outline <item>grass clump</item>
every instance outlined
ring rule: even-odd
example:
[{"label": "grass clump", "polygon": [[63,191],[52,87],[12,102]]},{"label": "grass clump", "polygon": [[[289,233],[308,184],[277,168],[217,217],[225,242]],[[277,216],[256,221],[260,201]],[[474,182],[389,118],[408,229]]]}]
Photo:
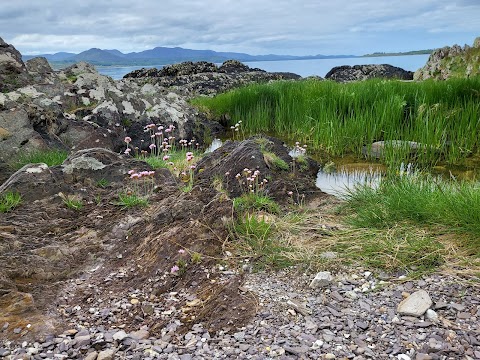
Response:
[{"label": "grass clump", "polygon": [[261,211],[265,211],[272,214],[280,214],[280,206],[276,202],[266,195],[262,194],[252,193],[245,193],[238,197],[233,200],[234,208],[237,212],[244,213],[242,212]]},{"label": "grass clump", "polygon": [[110,183],[107,179],[103,178],[99,180],[98,180],[96,184],[98,187],[103,188],[103,189],[108,187],[110,184]]},{"label": "grass clump", "polygon": [[264,160],[268,167],[270,167],[278,170],[282,170],[286,171],[290,169],[290,167],[288,163],[279,157],[275,153],[271,152],[265,152],[263,153],[264,157]]},{"label": "grass clump", "polygon": [[273,222],[256,213],[252,214],[246,213],[238,219],[233,226],[233,231],[235,235],[240,241],[237,245],[242,253],[247,254],[254,259],[256,268],[260,269],[269,268],[283,268],[294,264],[284,255],[291,250],[281,242],[275,234],[276,230]]},{"label": "grass clump", "polygon": [[148,200],[145,198],[133,193],[130,194],[126,193],[120,193],[118,196],[119,200],[118,205],[120,205],[124,208],[129,208],[137,206],[144,207],[149,205]]},{"label": "grass clump", "polygon": [[11,211],[17,207],[21,202],[22,198],[20,194],[16,192],[5,192],[0,198],[0,211],[1,213],[5,213]]},{"label": "grass clump", "polygon": [[25,153],[20,155],[13,163],[13,167],[17,170],[28,164],[33,163],[31,164],[40,163],[44,163],[49,166],[61,165],[65,160],[68,156],[68,152],[63,150],[55,149],[49,150],[38,150]]},{"label": "grass clump", "polygon": [[63,197],[62,199],[67,208],[78,211],[82,209],[84,205],[82,201],[74,196],[65,196],[67,197]]},{"label": "grass clump", "polygon": [[430,272],[444,264],[446,253],[444,245],[432,236],[424,231],[416,231],[410,227],[398,225],[385,231],[372,229],[354,229],[337,234],[335,238],[336,242],[332,245],[332,250],[337,251],[345,263],[362,263],[367,266],[392,272],[402,271],[406,271],[412,274],[419,273]]}]

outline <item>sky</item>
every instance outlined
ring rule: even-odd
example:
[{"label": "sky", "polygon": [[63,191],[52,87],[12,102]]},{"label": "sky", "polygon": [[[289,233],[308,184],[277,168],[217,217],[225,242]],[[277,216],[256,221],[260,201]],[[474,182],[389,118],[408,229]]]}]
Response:
[{"label": "sky", "polygon": [[209,0],[102,0],[0,0],[0,37],[17,48],[23,54],[43,54],[63,51],[77,53],[94,47],[104,49],[117,49],[125,53],[142,51],[160,46],[240,52],[252,54],[324,55],[343,54],[360,55],[375,52],[395,52],[436,48],[456,44],[472,44],[475,38],[480,35],[480,0]]}]

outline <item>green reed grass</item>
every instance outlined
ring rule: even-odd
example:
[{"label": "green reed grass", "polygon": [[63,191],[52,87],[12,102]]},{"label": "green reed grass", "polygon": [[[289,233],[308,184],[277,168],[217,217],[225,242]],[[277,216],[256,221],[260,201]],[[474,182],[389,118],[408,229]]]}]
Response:
[{"label": "green reed grass", "polygon": [[426,225],[437,231],[465,234],[469,242],[476,250],[480,256],[480,183],[441,180],[424,174],[417,174],[409,176],[393,177],[383,180],[378,188],[360,187],[350,192],[347,197],[347,209],[350,209],[352,214],[350,220],[354,226],[367,228],[388,228],[405,222],[422,226]]},{"label": "green reed grass", "polygon": [[[446,81],[403,82],[373,79],[367,81],[343,84],[327,81],[309,80],[293,82],[289,81],[252,85],[210,98],[194,99],[193,104],[209,108],[214,115],[230,114],[232,125],[242,119],[242,128],[247,133],[270,132],[295,141],[305,142],[317,149],[328,153],[334,157],[352,153],[362,157],[362,151],[375,141],[388,140],[414,141],[423,144],[423,149],[415,153],[415,162],[431,165],[441,161],[458,164],[471,155],[478,153],[480,138],[480,77],[468,79],[454,79]],[[407,149],[392,149],[387,149],[384,161],[395,166],[405,161],[411,161],[412,153]]]}]

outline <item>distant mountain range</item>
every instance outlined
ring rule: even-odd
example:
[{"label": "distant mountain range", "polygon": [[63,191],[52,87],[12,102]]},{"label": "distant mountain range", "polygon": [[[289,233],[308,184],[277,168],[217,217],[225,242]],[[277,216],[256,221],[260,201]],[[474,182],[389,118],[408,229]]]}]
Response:
[{"label": "distant mountain range", "polygon": [[28,60],[34,57],[44,57],[51,63],[57,65],[68,65],[81,61],[85,61],[95,65],[105,66],[114,65],[161,65],[187,61],[207,61],[219,63],[232,59],[238,60],[243,62],[254,61],[298,60],[305,59],[349,58],[357,56],[351,55],[322,55],[302,56],[280,55],[250,55],[245,53],[227,52],[218,52],[210,50],[195,50],[178,47],[156,47],[156,48],[139,52],[123,53],[116,49],[110,50],[105,50],[94,48],[84,51],[78,54],[65,52],[61,52],[53,54],[27,55],[23,55],[23,60]]},{"label": "distant mountain range", "polygon": [[[84,51],[78,54],[65,52],[61,52],[53,54],[29,55],[23,55],[23,60],[28,60],[34,57],[45,57],[54,67],[63,67],[81,61],[85,61],[94,65],[105,66],[121,65],[128,66],[137,66],[162,65],[176,63],[186,61],[206,61],[218,63],[233,59],[243,62],[256,61],[300,60],[311,59],[348,58],[362,57],[353,55],[320,55],[302,56],[280,55],[252,55],[244,53],[228,52],[218,52],[210,50],[195,50],[178,47],[156,47],[156,48],[139,52],[123,53],[115,49],[109,50],[105,50],[94,48]],[[433,50],[422,50],[405,53],[375,53],[362,56],[390,56],[401,55],[424,54],[429,53]]]}]

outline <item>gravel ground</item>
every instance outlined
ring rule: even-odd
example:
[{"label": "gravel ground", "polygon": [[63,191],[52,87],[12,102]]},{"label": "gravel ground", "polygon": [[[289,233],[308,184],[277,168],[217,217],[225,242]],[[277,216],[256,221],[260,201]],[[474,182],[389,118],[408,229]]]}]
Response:
[{"label": "gravel ground", "polygon": [[[62,334],[48,336],[37,343],[5,343],[0,346],[0,358],[11,359],[87,359],[91,360],[124,359],[305,359],[480,359],[480,294],[478,288],[440,274],[431,275],[420,280],[410,281],[402,277],[390,278],[359,269],[334,274],[315,287],[309,287],[315,274],[300,274],[294,269],[272,273],[250,273],[240,291],[255,294],[258,300],[257,314],[247,326],[237,329],[225,324],[225,330],[210,334],[200,323],[192,326],[188,332],[178,332],[184,310],[174,306],[180,298],[191,299],[191,306],[197,306],[195,297],[187,293],[168,293],[156,302],[145,302],[143,289],[132,289],[130,297],[120,298],[115,294],[103,294],[97,299],[91,299],[65,310],[72,326]],[[144,319],[138,315],[138,330],[127,332],[120,326],[112,326],[118,318],[136,306],[141,306],[147,314],[156,314],[166,325],[160,330],[161,336],[151,337],[149,328],[142,323]],[[423,299],[413,304],[413,311],[420,311],[421,315],[405,315],[398,305],[418,290],[424,290],[432,300]],[[232,276],[230,271],[225,271],[224,278]]]}]

